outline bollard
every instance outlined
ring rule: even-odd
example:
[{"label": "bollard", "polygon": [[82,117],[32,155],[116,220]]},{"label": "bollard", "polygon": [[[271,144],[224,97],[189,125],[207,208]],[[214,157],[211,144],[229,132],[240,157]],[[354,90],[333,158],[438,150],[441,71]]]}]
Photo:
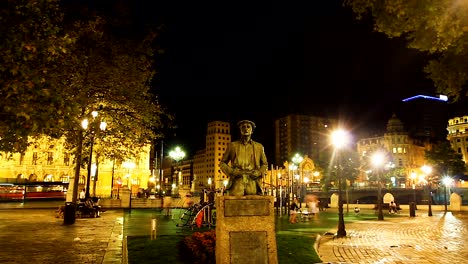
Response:
[{"label": "bollard", "polygon": [[412,201],[409,205],[410,217],[415,217],[415,203],[413,202]]},{"label": "bollard", "polygon": [[76,223],[75,222],[75,217],[76,219],[75,212],[75,204],[71,202],[66,202],[65,204],[63,218],[64,216],[64,224],[68,225]]}]

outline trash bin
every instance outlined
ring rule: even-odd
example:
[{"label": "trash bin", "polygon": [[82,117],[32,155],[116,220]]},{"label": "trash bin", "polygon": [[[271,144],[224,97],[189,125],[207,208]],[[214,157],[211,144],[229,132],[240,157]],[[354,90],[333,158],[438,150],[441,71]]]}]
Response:
[{"label": "trash bin", "polygon": [[413,203],[412,201],[409,205],[410,217],[415,217],[415,209],[416,209],[414,201]]},{"label": "trash bin", "polygon": [[64,224],[74,224],[76,218],[75,213],[76,207],[75,209],[75,204],[71,202],[67,202],[65,203],[64,212]]}]

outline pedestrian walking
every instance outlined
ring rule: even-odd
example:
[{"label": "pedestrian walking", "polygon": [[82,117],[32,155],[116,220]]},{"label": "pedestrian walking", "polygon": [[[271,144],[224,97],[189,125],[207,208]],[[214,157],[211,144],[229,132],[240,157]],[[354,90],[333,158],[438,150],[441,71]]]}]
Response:
[{"label": "pedestrian walking", "polygon": [[297,198],[294,198],[293,201],[290,206],[290,215],[289,222],[292,224],[297,223],[297,210],[299,210],[298,202]]}]

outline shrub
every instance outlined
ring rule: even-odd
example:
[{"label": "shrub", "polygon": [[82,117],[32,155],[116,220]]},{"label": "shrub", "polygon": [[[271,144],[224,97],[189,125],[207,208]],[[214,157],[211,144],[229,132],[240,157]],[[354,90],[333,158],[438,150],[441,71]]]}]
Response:
[{"label": "shrub", "polygon": [[204,232],[196,232],[191,235],[184,238],[182,245],[182,254],[183,258],[195,264],[215,264],[215,252],[216,234],[214,229]]}]

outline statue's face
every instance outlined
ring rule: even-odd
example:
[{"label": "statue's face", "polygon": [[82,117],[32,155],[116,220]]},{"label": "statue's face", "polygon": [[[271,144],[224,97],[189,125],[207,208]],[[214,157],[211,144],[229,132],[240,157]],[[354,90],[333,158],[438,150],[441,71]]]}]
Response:
[{"label": "statue's face", "polygon": [[252,135],[253,131],[253,128],[251,124],[246,122],[247,123],[243,123],[239,126],[241,135],[243,136],[247,136]]}]

